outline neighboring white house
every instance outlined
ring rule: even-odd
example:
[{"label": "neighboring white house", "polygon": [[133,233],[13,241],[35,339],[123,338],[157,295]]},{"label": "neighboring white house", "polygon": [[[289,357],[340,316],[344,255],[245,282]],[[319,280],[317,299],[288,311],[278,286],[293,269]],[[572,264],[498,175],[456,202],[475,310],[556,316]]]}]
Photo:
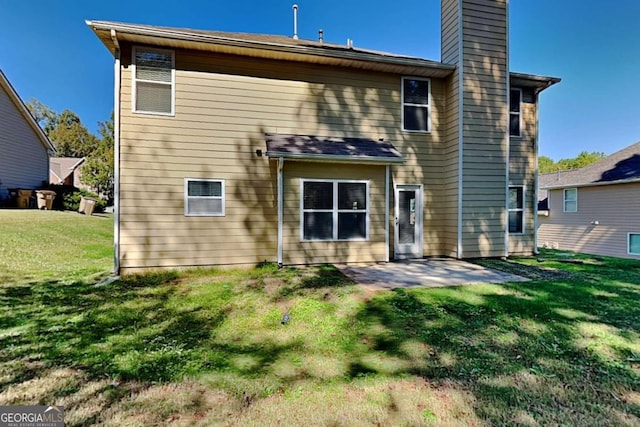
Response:
[{"label": "neighboring white house", "polygon": [[34,189],[47,183],[49,175],[49,156],[55,152],[54,147],[32,116],[23,102],[2,71],[0,69],[0,200],[8,197],[8,189],[12,188],[27,189]]}]

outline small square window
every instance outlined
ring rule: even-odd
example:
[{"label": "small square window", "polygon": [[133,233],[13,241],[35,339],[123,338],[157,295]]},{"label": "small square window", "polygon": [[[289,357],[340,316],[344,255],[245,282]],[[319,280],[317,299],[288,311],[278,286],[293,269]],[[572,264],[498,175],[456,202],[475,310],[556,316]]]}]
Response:
[{"label": "small square window", "polygon": [[185,205],[184,212],[185,216],[225,216],[225,197],[224,180],[204,179],[197,179],[185,178]]}]

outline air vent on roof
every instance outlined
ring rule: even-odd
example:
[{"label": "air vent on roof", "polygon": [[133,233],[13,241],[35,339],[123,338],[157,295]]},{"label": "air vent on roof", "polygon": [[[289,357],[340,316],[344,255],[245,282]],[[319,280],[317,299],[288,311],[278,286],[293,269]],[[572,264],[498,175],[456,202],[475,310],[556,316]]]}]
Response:
[{"label": "air vent on roof", "polygon": [[294,29],[293,39],[297,40],[298,39],[297,24],[297,17],[298,5],[294,3],[293,7]]}]

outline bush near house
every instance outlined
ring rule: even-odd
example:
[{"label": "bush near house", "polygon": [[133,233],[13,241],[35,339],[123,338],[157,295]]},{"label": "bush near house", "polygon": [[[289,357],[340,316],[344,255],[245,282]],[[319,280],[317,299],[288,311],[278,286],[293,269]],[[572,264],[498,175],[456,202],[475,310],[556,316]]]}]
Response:
[{"label": "bush near house", "polygon": [[106,201],[96,194],[85,189],[80,189],[74,186],[60,185],[49,185],[42,189],[52,190],[56,192],[56,197],[53,203],[53,210],[60,210],[77,211],[79,207],[81,197],[86,197],[94,199],[97,201],[94,211],[95,213],[104,212],[106,205]]}]

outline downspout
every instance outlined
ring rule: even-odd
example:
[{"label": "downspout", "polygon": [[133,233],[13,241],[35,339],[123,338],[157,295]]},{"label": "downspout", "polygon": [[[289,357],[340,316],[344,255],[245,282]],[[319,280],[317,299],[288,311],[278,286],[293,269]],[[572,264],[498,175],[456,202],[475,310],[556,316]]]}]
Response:
[{"label": "downspout", "polygon": [[390,258],[389,249],[390,240],[389,219],[389,210],[390,196],[389,192],[390,182],[390,166],[388,163],[385,167],[385,261],[389,262]]},{"label": "downspout", "polygon": [[458,127],[459,137],[458,179],[458,197],[457,226],[457,258],[460,259],[463,257],[463,248],[462,244],[463,240],[462,232],[463,224],[463,215],[462,211],[463,203],[463,178],[464,156],[464,139],[463,135],[464,127],[463,121],[464,115],[464,61],[463,50],[464,46],[463,21],[463,7],[462,0],[458,0],[458,56],[459,54],[458,62],[459,77],[458,88],[459,92],[458,107]]},{"label": "downspout", "polygon": [[120,89],[121,81],[120,46],[117,37],[116,31],[112,28],[111,33],[111,38],[115,46],[114,55],[115,59],[114,68],[114,158],[114,274],[120,274],[120,234],[119,236],[120,228]]},{"label": "downspout", "polygon": [[[504,224],[504,257],[508,259],[509,253],[509,196],[510,174],[510,145],[511,141],[510,134],[509,113],[510,109],[510,84],[509,61],[509,2],[507,0],[505,5],[506,11],[506,30],[506,76],[506,96],[505,103],[506,117],[504,121],[505,125],[506,154],[505,205],[505,210],[503,214],[506,216]],[[522,109],[522,99],[520,99],[521,106],[519,107]],[[523,216],[527,213],[523,211]],[[520,114],[522,115],[522,110]]]},{"label": "downspout", "polygon": [[277,260],[278,266],[283,266],[283,170],[284,160],[283,156],[278,158],[277,173],[277,222],[278,220],[277,237],[278,240],[277,245]]}]

